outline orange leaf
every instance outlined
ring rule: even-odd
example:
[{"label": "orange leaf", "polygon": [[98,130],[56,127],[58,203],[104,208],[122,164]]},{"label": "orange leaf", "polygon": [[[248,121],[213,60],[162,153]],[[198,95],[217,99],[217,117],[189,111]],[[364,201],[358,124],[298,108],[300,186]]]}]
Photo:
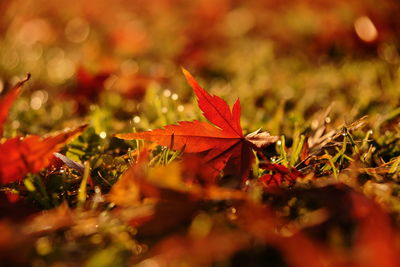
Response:
[{"label": "orange leaf", "polygon": [[298,232],[290,236],[284,236],[277,230],[286,222],[278,217],[276,215],[272,210],[265,206],[249,202],[238,207],[238,225],[252,235],[262,242],[266,244],[272,245],[280,250],[288,266],[299,267],[308,266],[312,267],[329,266],[346,266],[344,261],[338,254],[321,243],[313,241],[301,232]]},{"label": "orange leaf", "polygon": [[214,125],[204,122],[196,121],[186,122],[179,122],[175,125],[168,125],[161,129],[136,133],[124,134],[115,135],[119,138],[128,140],[137,139],[142,139],[155,142],[162,146],[166,146],[176,150],[182,150],[187,153],[201,153],[199,159],[203,167],[201,177],[205,178],[208,182],[214,182],[220,171],[224,169],[230,174],[234,174],[243,178],[247,178],[249,173],[250,166],[254,159],[252,148],[259,148],[274,142],[279,138],[270,136],[268,134],[255,133],[248,137],[244,137],[240,123],[240,102],[238,99],[231,110],[228,104],[220,97],[211,95],[202,88],[198,84],[188,71],[183,69],[184,75],[196,94],[199,106],[202,111],[204,116]]},{"label": "orange leaf", "polygon": [[203,89],[199,85],[191,74],[187,70],[183,69],[183,72],[188,82],[193,89],[197,97],[199,106],[202,111],[204,116],[211,122],[222,129],[225,132],[230,133],[237,137],[243,137],[242,129],[240,123],[240,112],[241,108],[239,98],[235,103],[231,113],[229,106],[224,100],[217,96],[212,96]]},{"label": "orange leaf", "polygon": [[0,183],[3,184],[21,180],[27,173],[36,173],[47,166],[50,162],[53,153],[57,151],[70,140],[83,131],[86,127],[86,124],[73,130],[65,131],[56,135],[45,138],[34,135],[23,138],[19,137],[15,137],[7,140],[4,143],[0,144]]},{"label": "orange leaf", "polygon": [[3,132],[3,125],[7,119],[9,111],[13,103],[20,93],[20,89],[24,83],[30,79],[30,74],[28,73],[26,78],[23,80],[19,82],[7,93],[5,97],[3,97],[0,101],[0,136],[2,136]]},{"label": "orange leaf", "polygon": [[178,263],[189,266],[207,266],[216,261],[223,261],[228,259],[235,253],[245,248],[250,247],[251,239],[245,233],[238,231],[232,231],[230,232],[218,230],[220,231],[215,231],[204,237],[197,237],[173,235],[166,238],[157,243],[149,253],[152,261],[157,262],[159,266],[172,266]]},{"label": "orange leaf", "polygon": [[359,222],[357,234],[355,236],[355,250],[352,254],[354,258],[353,266],[361,266],[365,267],[370,266],[380,266],[384,267],[399,266],[400,263],[398,257],[398,248],[395,237],[396,235],[395,230],[391,223],[390,216],[377,204],[358,193],[351,193],[350,197],[353,207],[353,215]]}]

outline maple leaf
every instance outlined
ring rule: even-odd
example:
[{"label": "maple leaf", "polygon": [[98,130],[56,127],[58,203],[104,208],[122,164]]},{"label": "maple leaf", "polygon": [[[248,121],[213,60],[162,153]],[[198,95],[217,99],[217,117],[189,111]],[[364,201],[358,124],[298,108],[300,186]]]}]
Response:
[{"label": "maple leaf", "polygon": [[265,174],[258,179],[263,183],[263,185],[267,187],[274,186],[278,186],[285,182],[286,182],[290,185],[293,185],[299,177],[303,177],[303,174],[301,172],[294,168],[289,168],[283,165],[276,164],[270,163],[262,163],[264,164],[260,164],[260,168],[270,171],[272,173]]},{"label": "maple leaf", "polygon": [[26,78],[15,85],[0,101],[0,136],[2,136],[3,132],[3,125],[7,119],[9,111],[13,103],[20,93],[21,90],[20,90],[23,84],[30,79],[30,74],[28,73]]},{"label": "maple leaf", "polygon": [[200,158],[202,170],[206,175],[202,175],[209,182],[214,182],[219,173],[224,169],[227,173],[237,175],[244,179],[248,177],[250,167],[254,157],[252,149],[257,149],[277,141],[278,137],[257,131],[245,137],[240,122],[240,116],[241,108],[239,99],[236,101],[231,110],[228,104],[221,98],[215,95],[211,95],[200,86],[189,72],[183,69],[183,72],[187,80],[197,97],[199,107],[203,112],[204,117],[208,119],[212,124],[195,120],[196,121],[183,121],[173,125],[168,125],[161,129],[135,133],[121,134],[117,134],[116,137],[127,140],[138,139],[142,139],[152,141],[175,150],[182,150],[187,153],[196,153]]},{"label": "maple leaf", "polygon": [[36,173],[47,166],[49,164],[54,152],[58,151],[66,143],[80,133],[86,128],[86,124],[71,130],[62,132],[56,135],[50,136],[45,138],[35,135],[28,136],[24,138],[16,137],[6,140],[4,143],[0,144],[0,184],[5,184],[21,180],[27,173]]}]

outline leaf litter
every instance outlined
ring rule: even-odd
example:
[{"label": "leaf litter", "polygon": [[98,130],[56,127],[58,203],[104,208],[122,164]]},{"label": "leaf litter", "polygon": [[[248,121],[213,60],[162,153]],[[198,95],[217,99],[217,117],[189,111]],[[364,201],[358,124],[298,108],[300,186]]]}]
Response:
[{"label": "leaf litter", "polygon": [[[46,3],[36,21],[31,14],[0,29],[5,39],[1,48],[5,52],[0,64],[6,90],[10,74],[31,65],[36,52],[44,51],[38,62],[44,59],[48,74],[40,77],[21,92],[21,87],[29,77],[5,92],[0,101],[0,120],[2,139],[0,145],[0,231],[0,259],[4,265],[56,266],[64,264],[74,266],[173,266],[178,265],[201,266],[398,266],[399,239],[398,218],[400,213],[398,103],[398,53],[393,42],[398,34],[390,35],[390,29],[397,26],[386,13],[396,14],[398,8],[387,1],[380,8],[352,9],[345,22],[327,14],[323,6],[300,3],[294,5],[258,3],[243,3],[195,1],[182,6],[173,1],[155,1],[152,6],[138,5],[141,9],[130,24],[114,7],[121,4],[128,14],[131,7],[122,1],[107,6],[113,14],[98,16],[98,3],[88,4],[85,14],[66,23],[47,23],[46,14],[55,14],[53,5]],[[189,100],[192,93],[187,91],[172,68],[174,64],[190,65],[207,79],[205,83],[221,97],[208,94],[185,69],[184,74],[197,99],[202,118]],[[71,44],[62,47],[39,34],[32,45],[28,43],[20,47],[8,39],[14,32],[25,41],[28,32],[52,32],[60,28]],[[326,31],[326,27],[302,27],[288,19],[282,20],[284,31],[270,20],[281,13],[301,15],[299,4],[306,15],[303,20],[314,25],[332,25],[332,31]],[[360,21],[379,30],[379,38],[367,45],[358,27]],[[75,76],[70,66],[81,54],[100,61],[99,66],[78,65]],[[343,60],[340,53],[364,54],[376,49],[379,59]],[[184,36],[175,40],[163,34],[164,23]],[[113,21],[118,31],[98,32],[103,20]],[[3,21],[15,17],[13,4],[5,3]],[[76,53],[78,35],[89,31],[82,52]],[[157,17],[144,26],[139,22],[141,14]],[[225,101],[237,94],[241,96],[231,108]],[[179,42],[181,50],[169,49],[167,42]],[[67,93],[60,93],[42,89],[48,84]],[[173,18],[159,12],[160,6],[173,12]],[[149,58],[167,59],[149,67]],[[277,43],[273,50],[263,43],[272,40]],[[300,52],[303,59],[281,54]],[[63,5],[65,19],[71,11],[69,5]],[[193,9],[190,18],[181,16],[188,9]],[[252,131],[261,127],[271,132]],[[119,59],[109,56],[115,50]],[[63,101],[46,102],[54,97]],[[307,64],[304,54],[312,57]],[[108,39],[106,47],[98,45]],[[325,51],[322,57],[314,51]],[[155,142],[151,146],[141,140]],[[82,120],[90,123],[80,127]],[[349,10],[346,3],[340,9]]]},{"label": "leaf litter", "polygon": [[[166,266],[182,263],[196,266],[233,259],[241,253],[259,247],[272,248],[286,265],[293,266],[364,266],[378,264],[395,267],[398,263],[396,242],[398,235],[383,207],[361,194],[359,182],[351,183],[340,176],[333,180],[317,177],[317,168],[335,173],[339,159],[350,162],[349,151],[359,158],[363,150],[350,134],[365,125],[366,117],[340,129],[325,133],[325,126],[317,127],[313,138],[299,145],[296,152],[281,148],[281,162],[267,156],[266,152],[275,143],[284,139],[259,130],[244,136],[240,121],[240,103],[238,99],[231,110],[224,100],[205,91],[187,71],[182,70],[196,95],[199,106],[208,122],[198,121],[183,121],[155,130],[116,135],[119,139],[130,140],[141,139],[154,142],[165,147],[163,157],[169,157],[166,148],[183,152],[156,166],[149,164],[155,150],[154,146],[136,144],[135,152],[122,157],[120,163],[105,156],[92,159],[88,174],[83,163],[85,152],[79,152],[83,147],[75,140],[65,152],[70,158],[58,152],[73,138],[84,133],[88,125],[43,137],[33,135],[6,139],[0,144],[2,186],[8,196],[14,191],[22,196],[7,203],[9,209],[32,198],[47,207],[40,197],[46,196],[49,202],[54,196],[47,196],[46,180],[72,174],[71,184],[72,196],[77,197],[76,208],[69,207],[67,195],[59,206],[40,214],[30,213],[17,225],[2,221],[1,226],[5,234],[0,241],[1,256],[7,263],[27,260],[32,249],[39,254],[51,253],[51,245],[66,239],[82,240],[82,245],[120,236],[130,241],[114,252],[130,254],[130,262],[141,266],[151,263]],[[315,230],[329,231],[336,212],[342,212],[345,224],[357,228],[354,240],[350,241],[350,254],[315,239],[311,233]],[[103,178],[94,170],[105,164],[123,164],[119,177],[104,198],[96,179]],[[294,215],[292,207],[301,210],[319,196],[321,200],[329,198],[348,202],[351,207],[330,205],[305,209],[301,214]],[[376,168],[389,168],[392,173],[398,161],[395,159]],[[222,182],[226,177],[238,181],[234,187]],[[22,250],[22,256],[18,260],[12,255],[14,250]],[[372,233],[379,228],[381,238],[377,241]],[[16,96],[6,102],[5,115]],[[371,168],[358,167],[361,172],[372,173]],[[314,173],[303,174],[305,167],[314,169]],[[90,185],[85,182],[86,176],[94,177]],[[14,95],[25,81],[13,88]],[[59,231],[64,232],[64,237],[56,237]],[[299,157],[292,161],[284,157]],[[314,183],[320,191],[313,189]]]}]

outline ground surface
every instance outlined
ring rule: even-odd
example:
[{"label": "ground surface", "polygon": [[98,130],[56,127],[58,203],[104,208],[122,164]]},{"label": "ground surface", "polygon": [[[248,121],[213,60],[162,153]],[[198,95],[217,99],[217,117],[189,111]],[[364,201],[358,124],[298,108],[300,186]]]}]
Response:
[{"label": "ground surface", "polygon": [[[377,266],[399,266],[400,238],[400,129],[399,6],[396,1],[384,0],[379,7],[368,1],[261,1],[207,0],[185,1],[176,0],[132,1],[16,1],[0,2],[0,123],[3,129],[0,150],[0,260],[6,266]],[[224,110],[225,104],[215,98],[211,101],[180,68],[187,69],[205,91],[221,98],[232,107],[239,97],[241,108],[240,121],[237,113],[218,115],[213,110]],[[161,131],[163,137],[135,134],[124,140],[115,136],[124,133],[136,133],[186,121],[201,121]],[[262,128],[273,136],[258,147],[243,136]],[[242,137],[228,129],[243,130]],[[28,73],[32,74],[29,80],[19,84]],[[218,137],[204,140],[199,135]]]}]

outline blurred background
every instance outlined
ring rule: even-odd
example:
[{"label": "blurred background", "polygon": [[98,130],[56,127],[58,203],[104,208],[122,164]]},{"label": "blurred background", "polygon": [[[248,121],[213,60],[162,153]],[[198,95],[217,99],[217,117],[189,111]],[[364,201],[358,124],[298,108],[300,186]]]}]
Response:
[{"label": "blurred background", "polygon": [[[121,120],[132,119],[140,127],[162,123],[193,116],[194,111],[183,104],[190,102],[191,92],[183,82],[180,67],[188,68],[201,82],[204,87],[232,102],[239,96],[244,106],[244,126],[252,128],[270,126],[272,132],[287,131],[285,126],[270,120],[280,120],[284,114],[293,122],[301,124],[321,110],[334,103],[332,116],[345,113],[348,120],[368,114],[385,112],[398,105],[399,65],[400,7],[396,0],[371,1],[359,0],[296,0],[278,1],[274,0],[252,1],[226,0],[157,0],[113,1],[97,0],[77,1],[12,0],[0,2],[0,91],[4,91],[30,71],[33,78],[12,117],[14,121],[8,132],[40,133],[54,127],[62,128],[68,120],[91,113],[103,119],[109,115]],[[180,102],[174,106],[182,115],[169,115],[158,122],[160,115],[142,109],[147,95],[163,93],[165,97]],[[17,121],[35,118],[40,122],[34,127]],[[115,128],[121,130],[124,126],[116,124],[96,127]],[[49,115],[45,121],[39,118],[44,114]]]}]

